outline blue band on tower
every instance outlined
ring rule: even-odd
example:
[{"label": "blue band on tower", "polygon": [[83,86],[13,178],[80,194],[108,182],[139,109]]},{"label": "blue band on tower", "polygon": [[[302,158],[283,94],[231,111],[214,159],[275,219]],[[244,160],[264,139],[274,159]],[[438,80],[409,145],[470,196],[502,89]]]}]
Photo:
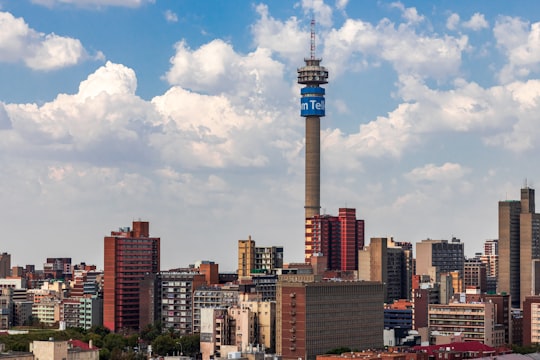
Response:
[{"label": "blue band on tower", "polygon": [[301,95],[309,94],[313,94],[324,95],[325,93],[325,89],[321,87],[303,87],[305,88],[301,88]]}]

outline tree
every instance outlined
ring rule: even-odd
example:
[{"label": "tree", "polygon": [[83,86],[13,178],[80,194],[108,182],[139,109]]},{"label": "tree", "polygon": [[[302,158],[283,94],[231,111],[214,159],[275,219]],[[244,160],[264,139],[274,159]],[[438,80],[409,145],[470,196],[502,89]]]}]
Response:
[{"label": "tree", "polygon": [[126,347],[127,341],[122,335],[113,333],[108,333],[103,339],[103,347],[111,351],[111,359],[113,354],[112,355],[113,350],[118,349],[121,351]]},{"label": "tree", "polygon": [[168,333],[157,336],[152,343],[152,349],[155,354],[159,355],[163,355],[172,354],[176,351],[177,347],[177,341]]},{"label": "tree", "polygon": [[186,335],[182,336],[179,340],[179,348],[177,348],[177,351],[181,351],[184,355],[190,356],[194,356],[200,352],[200,338],[199,334],[195,334],[191,335]]}]

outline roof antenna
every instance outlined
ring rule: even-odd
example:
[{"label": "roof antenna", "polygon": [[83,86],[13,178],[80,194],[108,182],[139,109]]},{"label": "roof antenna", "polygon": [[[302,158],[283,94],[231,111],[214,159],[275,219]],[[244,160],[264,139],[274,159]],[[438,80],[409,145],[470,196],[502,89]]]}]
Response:
[{"label": "roof antenna", "polygon": [[315,20],[316,19],[312,18],[311,23],[311,39],[310,56],[311,60],[314,60],[315,58],[315,52],[316,48],[315,39]]}]

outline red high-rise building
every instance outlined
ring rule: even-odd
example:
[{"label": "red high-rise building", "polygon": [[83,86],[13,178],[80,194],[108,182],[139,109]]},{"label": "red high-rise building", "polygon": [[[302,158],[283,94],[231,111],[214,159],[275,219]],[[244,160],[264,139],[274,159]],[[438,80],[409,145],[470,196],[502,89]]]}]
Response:
[{"label": "red high-rise building", "polygon": [[144,275],[148,273],[156,273],[160,271],[160,238],[149,237],[149,222],[133,221],[133,231],[128,228],[122,228],[118,231],[111,231],[111,236],[104,237],[104,302],[103,325],[112,331],[119,331],[125,329],[139,329],[139,290],[140,282],[144,279]]},{"label": "red high-rise building", "polygon": [[328,263],[327,270],[334,270],[349,271],[358,269],[358,250],[363,248],[364,244],[364,220],[356,219],[356,209],[352,208],[340,208],[338,216],[324,215],[317,215],[306,219],[305,250],[305,261],[310,264],[312,256],[321,254],[327,257]]}]

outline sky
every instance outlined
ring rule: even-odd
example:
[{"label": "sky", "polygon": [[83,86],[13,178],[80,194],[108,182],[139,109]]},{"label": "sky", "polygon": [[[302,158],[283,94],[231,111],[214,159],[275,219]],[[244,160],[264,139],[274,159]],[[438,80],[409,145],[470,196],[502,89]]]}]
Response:
[{"label": "sky", "polygon": [[321,213],[336,214],[341,207],[356,208],[358,218],[365,220],[366,238],[392,236],[395,240],[415,243],[425,239],[462,239],[467,257],[481,251],[484,240],[498,238],[498,200],[518,199],[521,186],[534,187],[540,176],[538,158],[540,143],[540,2],[535,0],[423,1],[283,1],[83,0],[0,0],[0,250],[12,254],[12,265],[36,264],[39,269],[47,257],[72,257],[73,261],[103,266],[103,237],[135,220],[150,221],[150,234],[161,238],[161,269],[187,266],[199,260],[215,261],[223,272],[237,270],[237,241],[251,236],[258,246],[284,246],[285,262],[303,262],[304,230],[304,119],[300,117],[300,86],[296,83],[297,69],[310,54],[310,20],[316,19],[316,54],[330,73],[326,91],[326,116],[321,121]]}]

